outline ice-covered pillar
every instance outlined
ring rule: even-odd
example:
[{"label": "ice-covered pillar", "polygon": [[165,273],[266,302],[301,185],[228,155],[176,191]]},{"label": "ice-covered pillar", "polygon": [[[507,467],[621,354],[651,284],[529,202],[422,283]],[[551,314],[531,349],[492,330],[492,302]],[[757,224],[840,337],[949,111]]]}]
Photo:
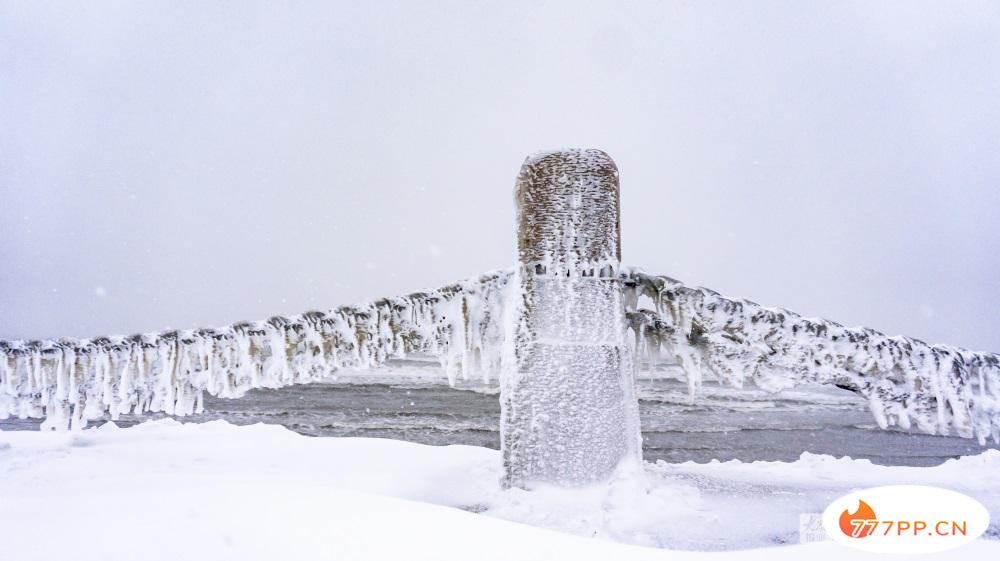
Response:
[{"label": "ice-covered pillar", "polygon": [[505,360],[501,383],[501,440],[506,486],[525,486],[537,482],[577,486],[607,478],[623,459],[640,457],[640,439],[632,357],[626,332],[625,310],[619,273],[620,253],[618,170],[609,156],[598,149],[573,149],[538,153],[525,160],[516,183],[520,296],[516,299],[513,345]]}]

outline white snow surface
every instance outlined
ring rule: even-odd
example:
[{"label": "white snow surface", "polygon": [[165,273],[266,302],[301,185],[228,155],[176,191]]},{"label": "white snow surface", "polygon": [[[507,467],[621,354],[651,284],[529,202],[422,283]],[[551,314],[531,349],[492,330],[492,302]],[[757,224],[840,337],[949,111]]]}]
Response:
[{"label": "white snow surface", "polygon": [[991,451],[928,468],[886,467],[859,460],[805,454],[796,462],[626,465],[610,483],[579,489],[501,489],[499,451],[467,446],[435,447],[382,439],[305,437],[274,425],[233,426],[221,420],[197,425],[159,419],[124,430],[111,423],[77,432],[0,432],[0,558],[16,560],[165,559],[483,559],[725,559],[750,560],[877,558],[830,542],[797,545],[799,514],[821,512],[831,500],[856,488],[890,484],[932,484],[966,493],[986,505],[994,521],[986,536],[959,550],[920,557],[924,559],[995,559],[1000,557],[1000,479],[1000,452]]}]

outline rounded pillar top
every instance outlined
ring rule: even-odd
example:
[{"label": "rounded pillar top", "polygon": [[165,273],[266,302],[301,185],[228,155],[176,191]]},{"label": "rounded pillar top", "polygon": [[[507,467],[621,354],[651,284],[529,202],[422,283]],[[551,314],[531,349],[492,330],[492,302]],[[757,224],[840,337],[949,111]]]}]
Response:
[{"label": "rounded pillar top", "polygon": [[560,149],[535,153],[526,159],[517,178],[515,192],[517,211],[519,260],[522,264],[564,270],[606,265],[617,265],[620,260],[620,210],[618,170],[613,160],[603,151],[596,149]]}]

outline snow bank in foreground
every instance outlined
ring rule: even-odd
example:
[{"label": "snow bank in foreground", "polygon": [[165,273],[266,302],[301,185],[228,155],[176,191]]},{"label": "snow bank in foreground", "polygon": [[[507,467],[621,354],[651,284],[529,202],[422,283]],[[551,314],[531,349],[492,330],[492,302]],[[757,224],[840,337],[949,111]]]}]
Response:
[{"label": "snow bank in foreground", "polygon": [[[499,489],[500,467],[498,451],[466,446],[433,447],[388,440],[347,438],[308,438],[271,425],[234,426],[222,421],[191,425],[165,419],[122,430],[111,424],[77,433],[0,432],[0,559],[278,559],[301,558],[374,559],[664,559],[665,551],[614,542],[684,549],[737,549],[797,542],[798,514],[820,512],[831,499],[853,488],[896,483],[932,484],[964,492],[985,503],[995,521],[1000,515],[1000,453],[992,451],[930,468],[883,467],[860,461],[805,454],[798,462],[646,464],[643,477],[622,477],[608,485],[578,490],[543,488],[530,492]],[[864,556],[827,543],[727,552],[732,559],[843,559],[843,555]],[[961,551],[966,558],[998,558],[1000,541],[980,540]],[[670,558],[706,558],[707,552],[672,552]],[[998,535],[996,522],[989,534]]]}]

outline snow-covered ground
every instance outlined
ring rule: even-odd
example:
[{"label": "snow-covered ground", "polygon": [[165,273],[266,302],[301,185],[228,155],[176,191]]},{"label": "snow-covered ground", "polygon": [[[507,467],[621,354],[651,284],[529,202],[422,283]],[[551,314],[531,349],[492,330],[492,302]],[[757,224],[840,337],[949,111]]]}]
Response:
[{"label": "snow-covered ground", "polygon": [[[583,489],[499,490],[499,452],[474,446],[429,446],[384,439],[306,437],[274,425],[235,426],[223,421],[195,424],[160,419],[125,429],[110,424],[80,432],[52,433],[29,431],[0,432],[0,559],[371,559],[702,559],[720,556],[735,559],[838,559],[867,556],[828,542],[797,545],[800,514],[821,512],[832,499],[854,488],[907,483],[935,485],[964,492],[986,505],[994,520],[986,536],[959,551],[967,559],[1000,558],[1000,478],[1000,452],[990,451],[927,468],[877,466],[866,461],[805,454],[797,462],[647,464],[605,486]],[[953,558],[958,552],[950,551],[936,558]]]}]

